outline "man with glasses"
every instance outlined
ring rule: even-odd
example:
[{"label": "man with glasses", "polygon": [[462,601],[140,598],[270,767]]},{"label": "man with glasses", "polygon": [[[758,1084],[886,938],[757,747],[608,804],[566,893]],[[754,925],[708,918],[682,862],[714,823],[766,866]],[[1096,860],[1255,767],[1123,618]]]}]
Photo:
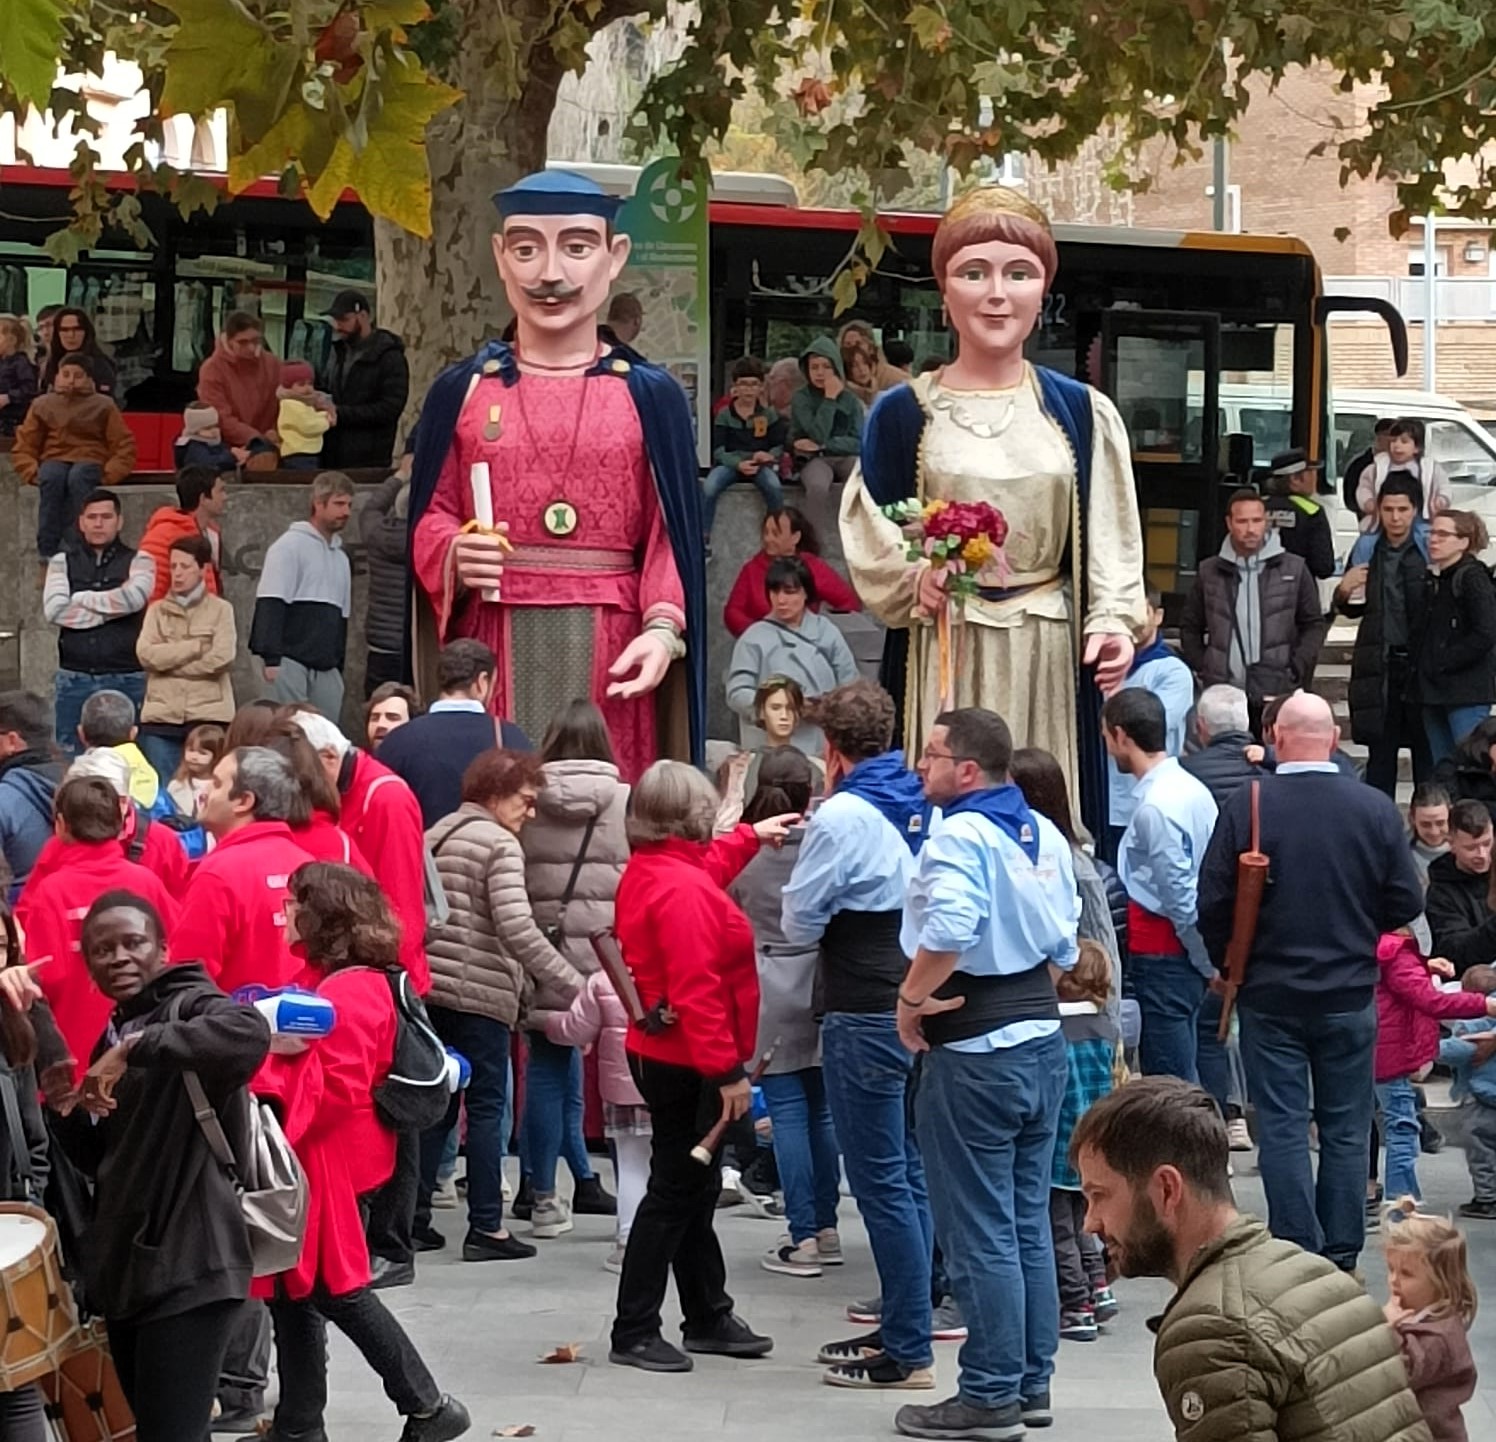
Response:
[{"label": "man with glasses", "polygon": [[1068,1068],[1053,976],[1076,963],[1079,902],[1069,846],[1052,822],[1034,812],[1008,776],[1013,741],[1005,720],[984,708],[962,708],[937,715],[918,768],[927,798],[942,809],[918,860],[904,909],[900,943],[913,960],[897,992],[899,1038],[921,1061],[913,1117],[928,1175],[932,1210],[958,1304],[969,1325],[956,1396],[931,1406],[905,1406],[895,1417],[896,1430],[908,1436],[1009,1442],[1051,1422],[1049,1386],[1059,1339],[1060,1309],[1049,1217],[1051,1166]]}]

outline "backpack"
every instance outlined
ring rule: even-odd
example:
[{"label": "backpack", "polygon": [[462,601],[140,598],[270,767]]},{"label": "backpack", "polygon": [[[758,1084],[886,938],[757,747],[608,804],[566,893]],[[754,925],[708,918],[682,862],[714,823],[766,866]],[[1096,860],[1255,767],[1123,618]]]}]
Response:
[{"label": "backpack", "polygon": [[[423,897],[425,910],[427,934],[445,924],[450,916],[450,908],[432,852],[423,837],[422,848],[423,880]],[[370,783],[366,796],[371,796],[383,783],[404,779],[392,773],[377,777]]]},{"label": "backpack", "polygon": [[445,1120],[452,1097],[447,1051],[432,1027],[423,1002],[413,989],[408,975],[402,968],[386,971],[396,1013],[397,1029],[392,1063],[385,1079],[373,1091],[374,1104],[384,1122],[397,1132],[428,1129]]},{"label": "backpack", "polygon": [[[233,1185],[250,1244],[253,1276],[271,1276],[292,1269],[299,1261],[307,1224],[308,1185],[303,1169],[272,1108],[250,1094],[249,1099],[249,1143],[242,1167],[235,1157],[218,1116],[195,1071],[186,1070],[181,1074],[198,1124],[211,1151]],[[184,1000],[179,994],[169,1009],[170,1020],[179,1020]]]}]

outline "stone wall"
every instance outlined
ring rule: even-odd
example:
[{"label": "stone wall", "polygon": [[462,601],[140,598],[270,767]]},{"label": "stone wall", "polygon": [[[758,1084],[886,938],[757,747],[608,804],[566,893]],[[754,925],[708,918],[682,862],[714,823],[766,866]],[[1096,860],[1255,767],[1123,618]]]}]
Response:
[{"label": "stone wall", "polygon": [[[6,457],[0,455],[0,688],[21,685],[50,696],[56,660],[56,632],[41,615],[41,573],[35,550],[37,494],[34,488],[20,484]],[[223,566],[227,596],[235,608],[241,649],[233,674],[236,695],[241,704],[262,694],[259,666],[247,649],[256,586],[267,546],[293,522],[308,516],[307,484],[235,483],[223,522]],[[756,491],[749,485],[735,485],[721,498],[715,523],[714,558],[709,565],[709,734],[721,738],[736,737],[736,723],[725,705],[722,681],[730,658],[731,640],[722,624],[722,609],[739,567],[757,547],[763,511]],[[352,564],[354,591],[346,674],[349,699],[342,722],[349,734],[357,736],[363,690],[368,572],[358,534],[358,518],[368,494],[364,490],[355,501],[355,517],[344,536]],[[156,506],[176,504],[174,489],[165,482],[121,485],[126,542],[137,541]],[[864,669],[875,675],[882,633],[864,617],[840,618]],[[840,548],[835,537],[827,537],[827,557],[840,567]],[[790,487],[790,502],[798,503],[797,487]]]}]

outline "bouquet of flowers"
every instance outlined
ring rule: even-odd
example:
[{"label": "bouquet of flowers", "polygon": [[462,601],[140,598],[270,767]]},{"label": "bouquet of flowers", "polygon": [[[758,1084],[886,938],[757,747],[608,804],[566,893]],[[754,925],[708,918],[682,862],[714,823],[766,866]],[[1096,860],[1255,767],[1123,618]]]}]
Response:
[{"label": "bouquet of flowers", "polygon": [[1006,569],[1002,548],[1009,530],[1003,513],[986,502],[922,501],[911,499],[883,506],[882,513],[899,526],[907,542],[906,558],[911,561],[928,560],[935,571],[944,575],[948,605],[936,616],[942,706],[949,707],[954,703],[951,623],[961,620],[966,602],[980,591],[979,574],[994,563],[1001,578]]}]

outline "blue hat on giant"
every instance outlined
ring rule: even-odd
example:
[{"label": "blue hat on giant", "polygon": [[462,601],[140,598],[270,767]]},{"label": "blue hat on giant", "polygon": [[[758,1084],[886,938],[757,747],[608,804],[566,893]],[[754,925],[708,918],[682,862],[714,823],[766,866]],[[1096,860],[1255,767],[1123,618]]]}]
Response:
[{"label": "blue hat on giant", "polygon": [[623,198],[609,194],[598,183],[583,175],[563,170],[545,170],[528,176],[491,197],[501,220],[523,215],[590,215],[612,222],[625,202]]}]

